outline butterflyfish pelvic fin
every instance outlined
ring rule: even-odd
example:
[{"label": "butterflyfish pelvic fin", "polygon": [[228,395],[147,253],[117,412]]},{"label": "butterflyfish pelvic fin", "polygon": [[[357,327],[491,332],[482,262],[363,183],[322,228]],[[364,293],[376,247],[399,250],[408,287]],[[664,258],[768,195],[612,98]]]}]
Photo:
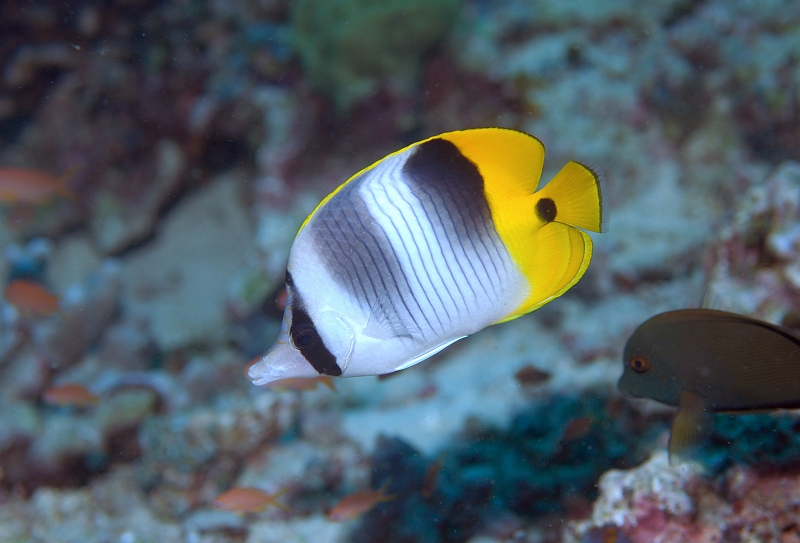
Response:
[{"label": "butterflyfish pelvic fin", "polygon": [[675,416],[672,423],[668,447],[669,461],[671,466],[675,466],[695,453],[709,436],[713,425],[713,415],[704,397],[696,392],[689,390],[682,393],[680,398],[678,411]]},{"label": "butterflyfish pelvic fin", "polygon": [[391,373],[406,369],[419,363],[436,354],[457,341],[466,337],[467,336],[462,336],[449,340],[410,360],[399,366],[390,372]]}]

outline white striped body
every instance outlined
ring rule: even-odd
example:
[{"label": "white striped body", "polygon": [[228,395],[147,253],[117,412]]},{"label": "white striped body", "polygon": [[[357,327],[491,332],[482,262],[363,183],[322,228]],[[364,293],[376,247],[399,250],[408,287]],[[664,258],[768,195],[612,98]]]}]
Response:
[{"label": "white striped body", "polygon": [[[303,295],[304,303],[324,342],[335,350],[345,376],[369,375],[394,371],[423,360],[422,356],[498,321],[510,312],[527,293],[527,281],[517,270],[490,222],[485,223],[482,217],[464,219],[453,206],[444,205],[421,190],[402,171],[410,152],[388,158],[350,183],[315,214],[299,234],[291,251],[288,269],[292,276],[296,292],[320,292],[325,294],[312,301]],[[325,336],[331,320],[344,322],[353,332],[353,351],[348,359],[349,339],[336,333]],[[463,227],[465,222],[475,227],[470,235]]]}]

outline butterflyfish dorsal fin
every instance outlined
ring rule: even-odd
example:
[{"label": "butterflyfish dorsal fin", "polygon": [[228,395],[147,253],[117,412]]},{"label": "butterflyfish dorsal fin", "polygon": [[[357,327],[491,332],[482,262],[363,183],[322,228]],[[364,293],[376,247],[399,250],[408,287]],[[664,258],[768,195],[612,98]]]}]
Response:
[{"label": "butterflyfish dorsal fin", "polygon": [[675,416],[672,423],[668,447],[670,465],[675,466],[695,453],[709,436],[713,427],[713,415],[704,397],[695,391],[687,390],[681,394],[678,411]]},{"label": "butterflyfish dorsal fin", "polygon": [[520,198],[534,193],[538,188],[544,163],[545,149],[541,141],[527,133],[501,128],[482,128],[478,129],[450,132],[437,136],[455,144],[461,153],[476,165],[485,184],[485,190],[490,199],[503,201],[509,198]]}]

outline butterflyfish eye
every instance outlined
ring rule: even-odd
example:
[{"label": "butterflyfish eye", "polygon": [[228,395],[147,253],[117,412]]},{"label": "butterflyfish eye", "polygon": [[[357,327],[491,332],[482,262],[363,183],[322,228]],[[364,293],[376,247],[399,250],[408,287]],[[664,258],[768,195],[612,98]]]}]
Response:
[{"label": "butterflyfish eye", "polygon": [[300,351],[306,350],[315,347],[319,341],[319,336],[315,328],[310,324],[302,323],[292,327],[291,336],[293,345]]},{"label": "butterflyfish eye", "polygon": [[630,359],[629,365],[632,369],[638,373],[643,373],[649,370],[649,365],[647,361],[641,357],[637,356]]},{"label": "butterflyfish eye", "polygon": [[557,214],[557,210],[555,202],[549,198],[542,198],[537,202],[536,207],[537,213],[542,220],[549,223],[554,221]]}]

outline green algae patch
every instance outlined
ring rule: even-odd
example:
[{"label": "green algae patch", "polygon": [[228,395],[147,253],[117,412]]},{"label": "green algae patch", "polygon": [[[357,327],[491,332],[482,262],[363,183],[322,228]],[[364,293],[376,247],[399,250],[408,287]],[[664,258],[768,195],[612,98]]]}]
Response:
[{"label": "green algae patch", "polygon": [[300,0],[293,4],[291,15],[292,41],[311,85],[331,98],[338,111],[345,111],[357,101],[366,97],[381,84],[386,84],[400,94],[408,94],[416,87],[423,55],[444,39],[451,29],[460,8],[460,0],[388,0],[377,2],[366,0]]}]

